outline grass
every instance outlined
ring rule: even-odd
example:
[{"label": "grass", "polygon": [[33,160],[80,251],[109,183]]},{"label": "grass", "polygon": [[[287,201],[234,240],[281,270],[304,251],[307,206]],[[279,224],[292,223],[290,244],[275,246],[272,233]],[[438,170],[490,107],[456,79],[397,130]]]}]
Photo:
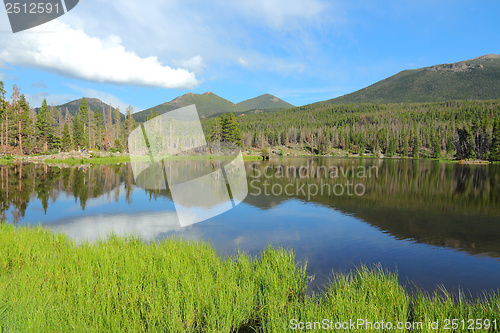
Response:
[{"label": "grass", "polygon": [[[123,238],[111,237],[104,241],[76,245],[63,235],[57,235],[43,228],[17,227],[2,222],[0,226],[0,332],[22,331],[67,332],[278,332],[294,331],[292,325],[310,325],[325,324],[322,319],[343,322],[360,318],[373,322],[390,322],[422,321],[424,328],[406,331],[437,332],[427,328],[428,322],[450,318],[479,318],[500,321],[498,310],[500,295],[492,293],[476,300],[453,299],[446,291],[430,296],[422,292],[410,296],[398,283],[397,276],[378,267],[372,268],[362,267],[349,274],[335,274],[329,287],[320,294],[307,295],[308,280],[305,266],[297,266],[293,252],[278,248],[268,248],[258,257],[251,257],[243,253],[230,257],[218,257],[213,248],[205,243],[188,242],[171,238],[158,243],[146,244],[136,238]],[[365,327],[357,328],[360,332],[372,331]]]},{"label": "grass", "polygon": [[123,163],[130,162],[130,156],[115,156],[113,157],[105,157],[83,158],[79,158],[57,159],[45,159],[44,162],[47,163],[59,163],[72,165],[89,164],[99,165],[104,164],[110,164]]},{"label": "grass", "polygon": [[[83,158],[54,159],[47,159],[43,161],[46,163],[53,163],[57,164],[59,163],[71,165],[92,164],[97,165],[110,164],[123,163],[130,162],[130,156],[115,156],[113,157],[105,157]],[[164,159],[175,160],[208,160],[210,156],[177,156],[173,157],[167,157]],[[249,160],[262,159],[262,157],[258,158],[257,156],[243,156],[243,160]],[[232,159],[233,157],[216,156],[213,158],[217,160],[222,159]],[[150,157],[148,156],[141,156],[137,158],[140,160],[149,161]]]},{"label": "grass", "polygon": [[11,155],[4,155],[4,156],[0,158],[0,165],[7,165],[13,163],[14,157]]}]

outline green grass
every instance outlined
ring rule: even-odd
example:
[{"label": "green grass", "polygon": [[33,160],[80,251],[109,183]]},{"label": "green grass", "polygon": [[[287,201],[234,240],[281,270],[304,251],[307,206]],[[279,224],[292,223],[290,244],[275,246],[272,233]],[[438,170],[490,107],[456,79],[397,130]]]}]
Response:
[{"label": "green grass", "polygon": [[[73,158],[63,159],[47,159],[43,161],[46,163],[53,163],[58,164],[58,163],[71,165],[90,164],[98,165],[109,164],[123,163],[130,162],[130,156],[115,156],[113,157],[105,157],[85,158],[77,159]],[[175,156],[173,157],[167,157],[164,159],[175,160],[207,160],[211,157],[207,156]],[[243,160],[249,160],[262,159],[262,157],[256,156],[243,156]],[[217,156],[213,158],[217,160],[224,159],[231,159],[234,157],[228,156],[229,157],[221,156]],[[141,156],[137,158],[140,160],[149,161],[149,156]],[[0,164],[1,164],[3,160],[0,160]]]},{"label": "green grass", "polygon": [[13,161],[10,159],[0,159],[0,165],[5,165],[12,164]]},{"label": "green grass", "polygon": [[[218,257],[213,248],[205,243],[195,243],[170,238],[158,243],[147,244],[135,238],[110,237],[105,241],[77,245],[62,235],[57,235],[40,227],[14,227],[3,222],[0,226],[0,332],[252,332],[291,332],[291,319],[313,325],[323,319],[342,322],[362,318],[373,322],[380,321],[404,322],[408,320],[424,322],[424,330],[412,330],[420,332],[437,332],[426,328],[428,321],[449,318],[480,318],[500,321],[498,310],[500,295],[491,293],[478,300],[455,300],[445,292],[430,296],[422,292],[410,297],[398,283],[397,276],[378,267],[371,269],[364,267],[353,273],[335,275],[329,287],[321,294],[306,295],[308,282],[305,266],[297,266],[293,252],[278,248],[268,248],[258,257],[251,257],[243,253],[230,257]],[[371,329],[357,329],[363,333]]]},{"label": "green grass", "polygon": [[130,156],[115,156],[113,157],[105,157],[85,158],[77,159],[79,158],[57,159],[47,159],[43,161],[46,163],[59,163],[71,165],[88,164],[96,164],[94,165],[108,164],[123,163],[130,162]]}]

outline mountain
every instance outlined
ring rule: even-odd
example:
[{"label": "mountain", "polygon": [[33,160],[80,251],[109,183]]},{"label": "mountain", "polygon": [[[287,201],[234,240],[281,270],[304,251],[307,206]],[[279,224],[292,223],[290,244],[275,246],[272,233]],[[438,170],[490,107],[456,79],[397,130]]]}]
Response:
[{"label": "mountain", "polygon": [[[90,110],[94,111],[96,110],[103,115],[103,111],[115,110],[116,109],[96,98],[91,98],[85,97]],[[81,103],[81,99],[78,99],[61,105],[53,106],[57,109],[61,111],[64,117],[66,108],[73,117],[78,111]],[[40,108],[35,108],[37,114]],[[49,105],[49,110],[53,107]],[[122,113],[122,120],[124,117]]]},{"label": "mountain", "polygon": [[324,103],[339,104],[366,103],[426,102],[440,102],[450,100],[479,100],[500,99],[500,55],[490,54],[473,59],[450,64],[444,64],[412,70],[406,70],[355,92],[340,97],[325,101]]},{"label": "mountain", "polygon": [[257,110],[284,109],[294,107],[293,105],[282,100],[272,95],[268,94],[264,94],[257,97],[240,102],[236,106],[242,111],[253,110]]},{"label": "mountain", "polygon": [[157,110],[161,114],[176,109],[193,104],[195,104],[199,115],[202,117],[209,117],[216,114],[234,112],[236,107],[234,103],[220,97],[211,92],[207,92],[203,94],[198,94],[188,93],[178,97],[169,102],[167,102],[134,114],[134,119],[139,122],[144,122],[152,111],[154,114]]},{"label": "mountain", "polygon": [[198,112],[201,117],[212,117],[224,113],[228,113],[232,112],[236,114],[240,114],[248,110],[275,110],[292,107],[292,105],[272,95],[268,94],[262,95],[258,97],[235,104],[211,92],[207,92],[202,94],[198,94],[188,93],[178,97],[169,102],[167,102],[134,114],[134,119],[138,122],[144,122],[151,113],[156,111],[160,114],[189,105],[195,104]]}]

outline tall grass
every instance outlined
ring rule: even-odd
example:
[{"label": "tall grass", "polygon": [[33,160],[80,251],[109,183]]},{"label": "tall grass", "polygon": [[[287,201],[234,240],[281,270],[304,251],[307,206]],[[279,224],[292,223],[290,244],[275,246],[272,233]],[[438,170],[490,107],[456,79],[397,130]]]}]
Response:
[{"label": "tall grass", "polygon": [[243,253],[230,257],[218,257],[213,248],[203,242],[197,243],[170,238],[158,243],[147,244],[134,237],[125,238],[111,237],[104,241],[76,245],[63,235],[58,235],[39,227],[14,227],[8,224],[0,224],[0,332],[253,332],[281,332],[292,331],[291,320],[314,323],[326,318],[334,322],[360,318],[376,321],[404,322],[408,320],[425,322],[445,318],[484,318],[500,320],[498,310],[499,294],[489,294],[477,301],[455,300],[447,293],[431,296],[421,293],[410,297],[398,283],[397,276],[377,267],[370,269],[362,266],[356,273],[335,275],[329,287],[319,295],[307,295],[306,266],[297,266],[293,252],[278,248],[267,248],[257,257],[251,257]]}]

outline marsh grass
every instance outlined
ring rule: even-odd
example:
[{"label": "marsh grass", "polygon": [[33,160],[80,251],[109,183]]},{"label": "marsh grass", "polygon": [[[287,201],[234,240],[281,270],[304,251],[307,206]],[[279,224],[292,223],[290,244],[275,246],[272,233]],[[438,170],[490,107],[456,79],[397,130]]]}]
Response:
[{"label": "marsh grass", "polygon": [[0,332],[146,332],[290,332],[290,319],[308,322],[321,321],[324,317],[334,321],[364,318],[374,321],[426,321],[438,318],[485,318],[499,320],[498,307],[500,297],[496,294],[487,294],[479,300],[454,299],[444,291],[432,296],[422,292],[410,297],[398,283],[397,276],[379,267],[369,268],[362,266],[356,272],[335,275],[327,288],[320,294],[306,295],[308,280],[305,266],[297,266],[293,252],[280,248],[269,247],[256,258],[240,253],[230,257],[219,257],[210,245],[169,238],[161,242],[146,244],[135,237],[121,238],[113,236],[104,241],[76,245],[63,235],[55,234],[41,227],[15,227],[0,222]]}]

